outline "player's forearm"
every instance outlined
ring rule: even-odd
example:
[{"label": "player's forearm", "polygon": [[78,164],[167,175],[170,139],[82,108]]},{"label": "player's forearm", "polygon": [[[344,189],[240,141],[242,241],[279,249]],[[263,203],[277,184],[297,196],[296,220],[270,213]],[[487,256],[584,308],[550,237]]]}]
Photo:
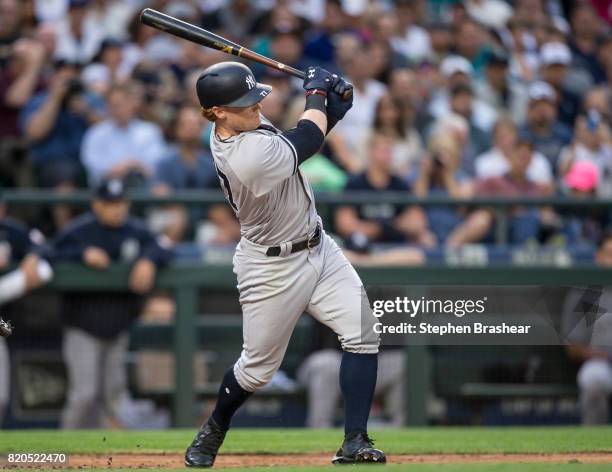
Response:
[{"label": "player's forearm", "polygon": [[301,116],[300,120],[308,120],[313,122],[325,136],[327,127],[327,117],[325,113],[319,110],[315,109],[307,109]]}]

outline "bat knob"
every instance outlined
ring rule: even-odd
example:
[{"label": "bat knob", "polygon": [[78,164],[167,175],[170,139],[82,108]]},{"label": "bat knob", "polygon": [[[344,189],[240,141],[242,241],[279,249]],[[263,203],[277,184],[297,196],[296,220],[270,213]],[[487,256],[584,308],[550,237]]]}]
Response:
[{"label": "bat knob", "polygon": [[342,98],[343,101],[348,101],[352,99],[353,94],[353,90],[352,89],[348,89],[350,90],[347,90],[343,93]]}]

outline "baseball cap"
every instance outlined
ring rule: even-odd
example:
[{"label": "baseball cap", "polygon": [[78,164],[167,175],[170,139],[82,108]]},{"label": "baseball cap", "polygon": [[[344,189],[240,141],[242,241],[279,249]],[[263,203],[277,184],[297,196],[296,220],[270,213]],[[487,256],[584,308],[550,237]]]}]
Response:
[{"label": "baseball cap", "polygon": [[491,66],[498,65],[508,66],[509,62],[509,58],[507,54],[502,50],[498,48],[494,48],[489,52],[487,66]]},{"label": "baseball cap", "polygon": [[582,160],[574,163],[565,177],[564,181],[568,188],[578,190],[584,192],[591,191],[597,188],[599,181],[599,169],[593,162],[586,160]]},{"label": "baseball cap", "polygon": [[542,45],[540,52],[540,58],[543,65],[555,65],[553,64],[569,65],[572,58],[571,52],[568,46],[560,42],[550,42]]},{"label": "baseball cap", "polygon": [[463,57],[456,55],[446,57],[441,63],[440,66],[440,72],[446,77],[450,77],[457,73],[462,73],[471,76],[473,73],[473,68],[469,61]]},{"label": "baseball cap", "polygon": [[122,180],[118,178],[104,178],[97,186],[95,195],[97,199],[107,201],[115,201],[124,200],[126,196],[126,191],[125,186]]},{"label": "baseball cap", "polygon": [[69,8],[82,8],[88,6],[89,2],[89,0],[69,0],[68,4]]},{"label": "baseball cap", "polygon": [[552,86],[547,83],[543,81],[536,81],[530,85],[528,93],[530,100],[535,101],[543,100],[552,101],[552,102],[556,101],[556,93]]}]

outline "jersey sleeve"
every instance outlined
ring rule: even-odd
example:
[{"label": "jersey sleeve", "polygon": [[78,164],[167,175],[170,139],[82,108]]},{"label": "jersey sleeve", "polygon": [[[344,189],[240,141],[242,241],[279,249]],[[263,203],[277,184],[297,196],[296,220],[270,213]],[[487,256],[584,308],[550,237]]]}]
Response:
[{"label": "jersey sleeve", "polygon": [[281,135],[266,135],[259,133],[253,133],[244,137],[239,144],[237,159],[230,163],[232,169],[240,181],[258,198],[267,193],[280,183],[295,174],[298,164],[297,152],[289,140]]}]

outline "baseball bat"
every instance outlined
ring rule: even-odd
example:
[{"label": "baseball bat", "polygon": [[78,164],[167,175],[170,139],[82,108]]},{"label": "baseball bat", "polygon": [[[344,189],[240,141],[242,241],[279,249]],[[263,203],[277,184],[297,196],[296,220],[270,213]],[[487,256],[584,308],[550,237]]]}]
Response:
[{"label": "baseball bat", "polygon": [[[229,54],[253,61],[283,72],[303,80],[306,77],[304,72],[282,63],[257,53],[207,30],[165,14],[150,8],[146,8],[141,12],[140,21],[144,24],[189,41]],[[343,100],[348,100],[352,94],[352,89],[343,94]]]}]

